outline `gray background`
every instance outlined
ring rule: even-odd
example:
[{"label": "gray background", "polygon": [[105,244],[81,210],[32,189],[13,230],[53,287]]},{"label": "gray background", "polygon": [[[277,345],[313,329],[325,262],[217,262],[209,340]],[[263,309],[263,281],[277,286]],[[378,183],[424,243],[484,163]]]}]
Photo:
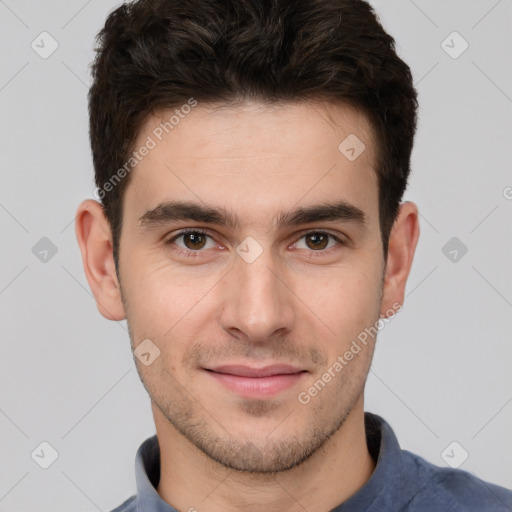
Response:
[{"label": "gray background", "polygon": [[[1,342],[0,373],[0,511],[109,511],[135,492],[133,464],[136,449],[154,430],[149,401],[134,368],[125,322],[109,322],[99,315],[84,275],[73,223],[78,202],[93,195],[93,170],[88,142],[87,95],[94,37],[117,2],[94,0],[48,1],[0,0],[0,114],[1,167],[0,212],[2,243],[0,273]],[[512,310],[512,176],[510,162],[512,123],[512,2],[508,0],[418,0],[372,1],[386,29],[395,37],[399,53],[412,68],[421,106],[410,187],[404,198],[420,206],[421,235],[409,281],[404,310],[382,330],[367,387],[366,409],[384,416],[394,427],[402,446],[437,464],[460,463],[466,450],[469,456],[460,467],[490,481],[512,488],[511,460],[512,390],[510,317]],[[45,60],[31,47],[32,41],[42,46],[40,32],[47,31],[58,43],[58,49]],[[43,469],[30,457],[33,450],[48,461],[50,452],[39,447],[44,440],[54,447],[59,457],[48,469]],[[45,52],[51,49],[51,40],[43,35]],[[470,45],[460,56],[464,43],[454,30]],[[57,249],[56,255],[50,250],[46,236]]]}]

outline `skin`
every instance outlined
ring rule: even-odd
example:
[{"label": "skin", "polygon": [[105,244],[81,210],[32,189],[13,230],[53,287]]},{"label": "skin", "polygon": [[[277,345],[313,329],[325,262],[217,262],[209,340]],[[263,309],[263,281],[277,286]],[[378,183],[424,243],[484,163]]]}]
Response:
[{"label": "skin", "polygon": [[[366,117],[347,105],[315,102],[271,105],[248,101],[235,107],[199,105],[133,169],[125,194],[118,277],[113,263],[111,231],[98,202],[85,199],[77,210],[76,233],[82,254],[85,273],[101,314],[111,320],[127,319],[133,349],[146,338],[159,347],[160,355],[147,367],[135,358],[139,375],[150,396],[161,453],[161,478],[157,489],[162,498],[180,511],[330,511],[366,484],[375,467],[365,440],[363,391],[375,344],[375,337],[305,405],[296,396],[311,387],[363,331],[404,301],[404,292],[419,235],[418,210],[414,203],[403,202],[391,234],[386,266],[380,237],[374,147]],[[261,366],[281,362],[291,363],[306,371],[294,386],[265,399],[246,398],[220,385],[203,366],[236,363]],[[189,220],[172,222],[144,230],[138,220],[148,210],[171,199],[193,201],[231,210],[241,218],[236,229]],[[366,226],[339,220],[275,229],[275,213],[341,198],[363,210],[369,221]],[[337,148],[349,134],[356,134],[366,145],[365,152],[351,162]],[[249,235],[263,248],[260,256],[250,264],[238,255],[235,248]],[[207,229],[209,236],[202,245],[183,236],[165,245],[181,228]],[[345,243],[330,238],[327,247],[317,248],[304,230],[333,234]],[[139,148],[162,119],[148,117],[134,146]],[[195,254],[186,258],[179,250]]]}]

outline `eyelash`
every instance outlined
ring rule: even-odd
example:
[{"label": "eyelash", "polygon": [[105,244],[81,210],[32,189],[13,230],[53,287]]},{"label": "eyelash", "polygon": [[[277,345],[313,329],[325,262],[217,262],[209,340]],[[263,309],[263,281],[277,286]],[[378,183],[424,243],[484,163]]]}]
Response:
[{"label": "eyelash", "polygon": [[[188,228],[182,230],[165,241],[165,245],[171,246],[174,242],[177,239],[181,236],[192,233],[213,238],[208,232],[198,228]],[[343,246],[345,244],[339,237],[327,232],[319,230],[309,230],[309,231],[302,233],[299,240],[310,234],[316,234],[327,235]],[[173,248],[174,251],[186,257],[197,258],[203,250],[199,250],[195,251],[191,250],[185,250],[181,248]],[[323,255],[334,247],[318,251],[310,250],[313,257],[318,257]]]}]

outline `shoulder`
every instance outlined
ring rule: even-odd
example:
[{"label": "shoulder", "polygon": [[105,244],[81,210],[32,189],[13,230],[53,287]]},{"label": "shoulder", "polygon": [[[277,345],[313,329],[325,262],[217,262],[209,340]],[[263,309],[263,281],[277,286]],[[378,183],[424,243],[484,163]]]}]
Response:
[{"label": "shoulder", "polygon": [[135,496],[133,496],[129,498],[119,506],[110,512],[136,512],[136,503]]},{"label": "shoulder", "polygon": [[417,476],[418,489],[404,510],[415,512],[419,512],[435,510],[448,510],[454,512],[474,512],[478,511],[493,512],[510,512],[512,508],[512,491],[494,484],[485,481],[464,470],[439,467],[431,463],[419,456],[403,449],[404,464]]}]

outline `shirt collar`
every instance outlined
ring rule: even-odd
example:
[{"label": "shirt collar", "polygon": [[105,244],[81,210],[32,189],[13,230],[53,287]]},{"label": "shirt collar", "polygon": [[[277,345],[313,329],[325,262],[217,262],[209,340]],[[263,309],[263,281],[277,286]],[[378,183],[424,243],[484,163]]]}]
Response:
[{"label": "shirt collar", "polygon": [[160,451],[157,436],[155,435],[143,441],[137,452],[135,463],[135,471],[137,491],[136,499],[136,508],[137,512],[144,512],[150,510],[154,512],[178,512],[161,498],[156,489],[158,485],[160,477]]},{"label": "shirt collar", "polygon": [[[365,412],[365,426],[368,448],[371,455],[376,462],[375,470],[366,484],[344,503],[335,508],[331,512],[356,512],[362,510],[369,512],[373,510],[386,510],[392,506],[396,507],[407,495],[403,490],[405,483],[402,453],[397,439],[389,424],[381,416]],[[178,512],[162,499],[156,491],[160,476],[160,453],[157,436],[155,435],[144,441],[137,451],[135,466],[137,493],[135,500],[137,512],[150,510],[154,512]]]},{"label": "shirt collar", "polygon": [[406,490],[408,480],[405,474],[403,454],[396,437],[390,425],[380,416],[365,412],[365,426],[367,442],[369,451],[376,464],[375,468],[370,478],[363,487],[342,504],[335,508],[331,512],[358,512],[363,510],[367,512],[387,510],[399,510],[401,503],[410,499],[410,494]]}]

